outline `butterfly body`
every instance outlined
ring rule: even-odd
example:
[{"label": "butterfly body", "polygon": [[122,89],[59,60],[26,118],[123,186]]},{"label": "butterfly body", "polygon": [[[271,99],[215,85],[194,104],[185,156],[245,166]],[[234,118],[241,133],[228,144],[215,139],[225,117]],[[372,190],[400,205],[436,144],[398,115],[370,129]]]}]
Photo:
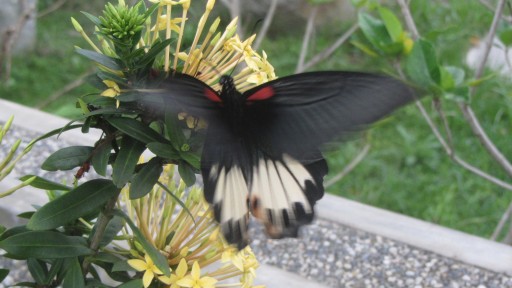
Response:
[{"label": "butterfly body", "polygon": [[207,120],[208,128],[201,160],[201,171],[204,183],[205,198],[213,207],[215,218],[221,225],[221,229],[228,242],[237,244],[240,249],[249,243],[248,230],[249,212],[265,225],[268,236],[275,238],[297,236],[299,227],[312,221],[314,216],[314,203],[324,195],[323,178],[327,173],[327,165],[320,151],[323,144],[335,141],[342,141],[398,108],[414,99],[412,91],[399,81],[385,76],[357,72],[329,71],[297,74],[274,80],[241,93],[236,88],[232,77],[222,76],[219,82],[222,88],[219,93],[199,80],[187,75],[177,74],[160,85],[161,89],[159,96],[178,113],[183,111]]}]

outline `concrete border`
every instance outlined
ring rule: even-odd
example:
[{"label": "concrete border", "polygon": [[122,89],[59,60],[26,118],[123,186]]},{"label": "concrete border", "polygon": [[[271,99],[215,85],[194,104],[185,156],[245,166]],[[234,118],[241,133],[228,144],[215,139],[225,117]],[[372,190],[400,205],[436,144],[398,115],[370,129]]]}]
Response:
[{"label": "concrete border", "polygon": [[319,217],[361,230],[375,234],[448,257],[456,260],[493,271],[512,275],[512,247],[496,242],[431,223],[393,212],[328,194],[318,202],[316,210]]},{"label": "concrete border", "polygon": [[[385,210],[366,205],[332,195],[325,195],[323,199],[318,202],[316,209],[319,217],[358,229],[379,235],[454,259],[496,272],[512,274],[512,247],[434,224]],[[43,133],[64,126],[69,120],[39,111],[17,104],[0,99],[0,121],[5,121],[10,115],[15,114],[14,125]],[[97,139],[98,134],[83,134],[77,130],[72,130],[61,135],[62,138],[75,142],[80,141],[88,143]]]}]

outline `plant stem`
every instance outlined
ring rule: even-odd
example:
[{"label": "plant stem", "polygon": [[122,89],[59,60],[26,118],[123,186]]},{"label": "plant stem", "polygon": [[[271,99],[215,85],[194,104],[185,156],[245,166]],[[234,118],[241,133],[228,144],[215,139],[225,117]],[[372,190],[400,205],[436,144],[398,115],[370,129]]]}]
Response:
[{"label": "plant stem", "polygon": [[[99,215],[95,227],[96,228],[95,233],[91,235],[89,248],[96,252],[98,251],[99,245],[102,239],[105,232],[107,226],[113,216],[112,216],[116,203],[122,189],[118,189],[116,195],[109,200],[105,206],[103,210]],[[85,258],[82,264],[82,271],[84,276],[88,274],[88,269],[91,263],[90,258]]]}]

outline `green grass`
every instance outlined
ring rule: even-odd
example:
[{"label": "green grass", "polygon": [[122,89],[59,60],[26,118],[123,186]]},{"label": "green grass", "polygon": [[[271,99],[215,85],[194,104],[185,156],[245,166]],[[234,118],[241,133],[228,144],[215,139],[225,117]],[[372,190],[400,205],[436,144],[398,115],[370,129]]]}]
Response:
[{"label": "green grass", "polygon": [[[500,217],[512,199],[512,193],[488,182],[463,169],[450,160],[415,107],[411,105],[378,124],[362,137],[343,143],[327,154],[331,177],[343,169],[360,150],[366,142],[371,143],[371,150],[360,165],[345,178],[328,189],[332,193],[372,205],[405,214],[466,232],[487,237],[491,234]],[[22,55],[14,59],[12,79],[0,88],[1,97],[33,107],[86,71],[91,65],[89,61],[74,53],[74,45],[87,47],[69,23],[69,16],[77,17],[83,25],[88,22],[77,11],[59,11],[42,18],[38,24],[38,43],[36,51],[29,55]],[[483,35],[492,19],[492,14],[486,10],[476,1],[450,1],[450,8],[438,1],[412,1],[412,3],[425,3],[426,7],[415,7],[413,12],[421,33],[436,44],[442,64],[461,66],[472,36]],[[510,142],[512,111],[511,84],[501,79],[495,78],[482,85],[474,97],[472,106],[490,137],[508,158],[512,160],[512,146]],[[454,136],[454,146],[457,154],[473,165],[508,182],[512,181],[488,155],[468,127],[455,103],[443,100],[443,105]],[[293,73],[300,50],[301,38],[284,31],[262,44],[279,77]],[[342,46],[329,60],[317,66],[314,70],[342,69],[372,71],[391,71],[388,59],[369,57],[349,44]],[[74,108],[75,98],[93,90],[85,85],[71,91],[44,110],[69,117],[80,112]],[[317,32],[314,46],[316,52],[326,47],[347,28],[343,25],[334,25]],[[424,105],[431,111],[430,99],[423,99]],[[439,125],[439,120],[435,111],[429,112]],[[357,33],[356,38],[361,39],[361,35]]]}]

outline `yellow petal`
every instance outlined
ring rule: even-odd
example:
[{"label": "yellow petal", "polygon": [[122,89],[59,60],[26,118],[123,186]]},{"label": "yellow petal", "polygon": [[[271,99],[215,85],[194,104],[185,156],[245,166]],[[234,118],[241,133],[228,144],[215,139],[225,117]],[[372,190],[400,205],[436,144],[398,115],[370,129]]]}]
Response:
[{"label": "yellow petal", "polygon": [[146,271],[143,276],[143,283],[144,287],[148,287],[151,283],[154,277],[154,273],[150,270],[146,270]]},{"label": "yellow petal", "polygon": [[213,288],[217,281],[215,278],[206,276],[207,277],[202,277],[198,282],[199,285],[204,288]]},{"label": "yellow petal", "polygon": [[110,97],[114,97],[118,95],[119,93],[115,90],[112,88],[108,88],[108,89],[103,91],[100,95],[103,96]]},{"label": "yellow petal", "polygon": [[142,260],[136,259],[130,259],[132,260],[128,260],[128,264],[133,268],[138,271],[145,271],[147,268],[148,267],[146,262]]},{"label": "yellow petal", "polygon": [[182,279],[176,282],[176,284],[182,287],[193,287],[196,281],[189,276],[187,277]]},{"label": "yellow petal", "polygon": [[165,276],[160,276],[158,277],[159,281],[160,281],[165,284],[169,285],[172,284],[173,280],[172,278],[173,275],[170,276],[172,277]]},{"label": "yellow petal", "polygon": [[182,258],[175,272],[177,276],[181,278],[184,277],[188,270],[188,266],[186,260],[183,258]]},{"label": "yellow petal", "polygon": [[192,268],[191,275],[194,279],[199,279],[200,277],[200,267],[197,261],[195,261]]}]

